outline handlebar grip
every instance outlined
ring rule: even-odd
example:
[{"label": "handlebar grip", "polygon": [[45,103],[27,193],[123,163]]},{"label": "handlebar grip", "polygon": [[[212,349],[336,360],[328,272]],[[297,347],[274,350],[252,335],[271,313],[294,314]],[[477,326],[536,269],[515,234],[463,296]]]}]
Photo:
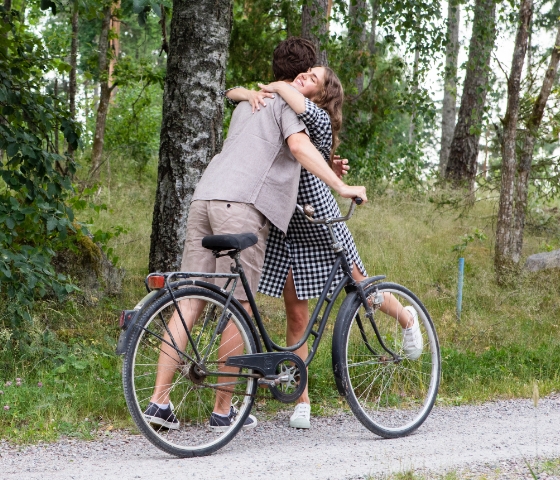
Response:
[{"label": "handlebar grip", "polygon": [[357,205],[361,205],[363,203],[363,199],[360,197],[356,197],[355,196],[354,201],[356,204]]}]

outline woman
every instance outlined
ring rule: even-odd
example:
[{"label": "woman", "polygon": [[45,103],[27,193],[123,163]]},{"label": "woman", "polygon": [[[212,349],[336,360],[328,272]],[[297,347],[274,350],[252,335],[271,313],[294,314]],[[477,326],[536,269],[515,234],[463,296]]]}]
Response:
[{"label": "woman", "polygon": [[[332,240],[326,226],[312,224],[297,212],[291,219],[286,236],[277,228],[271,225],[263,269],[258,290],[262,293],[276,297],[283,295],[286,309],[287,321],[287,346],[298,342],[303,335],[309,320],[308,298],[319,297],[336,258],[331,246]],[[337,75],[328,67],[317,66],[304,73],[299,74],[291,83],[281,81],[259,86],[262,90],[258,92],[236,87],[225,92],[231,101],[250,101],[254,112],[260,110],[261,105],[266,107],[266,98],[273,98],[273,94],[281,95],[307,127],[312,142],[328,163],[333,164],[334,153],[339,143],[338,135],[342,124],[343,89]],[[319,218],[342,216],[336,201],[326,184],[302,168],[300,178],[297,203],[301,205],[310,204],[315,208],[315,215]],[[405,352],[413,359],[418,358],[421,352],[422,340],[414,310],[404,309],[393,296],[387,295],[381,307],[383,311],[398,319],[403,328]],[[348,260],[353,267],[353,276],[356,281],[364,280],[367,274],[356,248],[353,238],[345,223],[338,223],[333,226],[338,240],[345,249]],[[307,389],[300,398],[290,419],[290,426],[296,428],[310,428],[310,401]],[[305,343],[296,353],[305,360],[309,351]],[[338,270],[331,292],[344,274]]]}]

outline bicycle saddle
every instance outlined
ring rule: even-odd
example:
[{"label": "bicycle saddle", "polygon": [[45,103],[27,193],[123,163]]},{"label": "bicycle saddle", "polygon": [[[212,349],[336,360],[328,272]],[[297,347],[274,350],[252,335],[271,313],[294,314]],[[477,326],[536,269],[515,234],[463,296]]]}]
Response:
[{"label": "bicycle saddle", "polygon": [[243,250],[254,245],[259,241],[256,235],[252,233],[242,233],[240,234],[210,235],[202,238],[202,246],[207,249],[215,251],[232,250]]}]

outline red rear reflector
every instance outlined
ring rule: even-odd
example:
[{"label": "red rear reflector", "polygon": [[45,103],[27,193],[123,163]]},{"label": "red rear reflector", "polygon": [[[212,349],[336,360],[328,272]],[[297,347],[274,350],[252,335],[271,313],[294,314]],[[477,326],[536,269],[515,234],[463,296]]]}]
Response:
[{"label": "red rear reflector", "polygon": [[153,290],[157,289],[161,289],[164,288],[165,284],[165,276],[154,275],[149,277],[148,278],[148,287]]}]

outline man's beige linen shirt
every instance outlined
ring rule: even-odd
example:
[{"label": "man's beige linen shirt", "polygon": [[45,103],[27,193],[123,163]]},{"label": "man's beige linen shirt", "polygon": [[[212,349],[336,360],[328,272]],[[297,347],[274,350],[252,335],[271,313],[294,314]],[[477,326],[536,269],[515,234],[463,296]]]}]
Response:
[{"label": "man's beige linen shirt", "polygon": [[241,102],[233,113],[227,138],[224,143],[222,152],[214,157],[208,166],[194,192],[193,200],[219,200],[252,204],[273,224],[285,233],[295,208],[301,168],[291,153],[285,141],[292,134],[306,130],[304,125],[297,117],[295,113],[280,96],[276,95],[274,99],[266,99],[267,106],[252,114],[249,102]]}]

